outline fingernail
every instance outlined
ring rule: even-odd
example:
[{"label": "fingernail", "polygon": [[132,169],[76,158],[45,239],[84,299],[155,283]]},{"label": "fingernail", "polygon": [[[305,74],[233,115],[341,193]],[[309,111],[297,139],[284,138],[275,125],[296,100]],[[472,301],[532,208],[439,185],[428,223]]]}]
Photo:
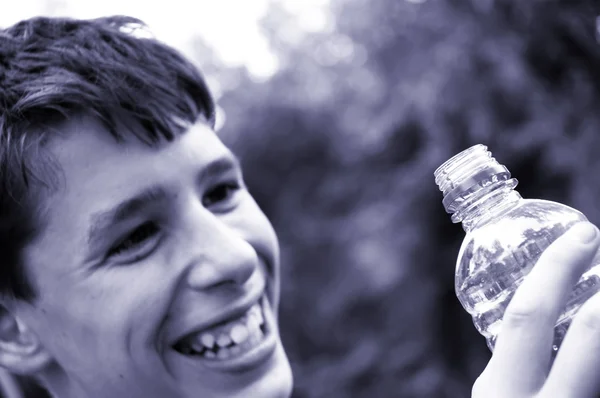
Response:
[{"label": "fingernail", "polygon": [[576,235],[579,240],[584,243],[589,243],[593,241],[596,237],[597,233],[597,228],[593,224],[586,222],[575,224],[572,228]]}]

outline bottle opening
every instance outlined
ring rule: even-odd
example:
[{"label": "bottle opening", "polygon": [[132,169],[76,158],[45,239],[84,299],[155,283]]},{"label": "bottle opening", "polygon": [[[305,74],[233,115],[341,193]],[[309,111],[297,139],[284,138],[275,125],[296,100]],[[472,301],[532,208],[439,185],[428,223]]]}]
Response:
[{"label": "bottle opening", "polygon": [[[434,171],[435,182],[444,195],[443,204],[448,213],[453,213],[471,197],[475,192],[480,190],[486,186],[496,182],[505,181],[510,179],[510,173],[506,167],[497,162],[485,145],[477,144],[459,153],[451,158]],[[516,179],[513,184],[516,186]]]}]

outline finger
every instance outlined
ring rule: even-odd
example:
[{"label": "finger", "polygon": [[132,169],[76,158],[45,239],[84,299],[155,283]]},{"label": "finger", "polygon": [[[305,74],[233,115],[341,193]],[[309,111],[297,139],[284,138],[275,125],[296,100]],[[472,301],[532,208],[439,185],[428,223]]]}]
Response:
[{"label": "finger", "polygon": [[545,250],[536,264],[516,292],[505,312],[490,366],[498,380],[511,380],[503,386],[516,394],[530,394],[540,389],[546,377],[550,359],[554,325],[574,284],[589,264],[598,246],[598,229],[588,222],[576,224]]},{"label": "finger", "polygon": [[548,396],[583,398],[595,397],[600,391],[600,379],[598,375],[600,368],[600,295],[596,294],[583,305],[575,317],[565,337],[549,375],[543,391],[548,392]]}]

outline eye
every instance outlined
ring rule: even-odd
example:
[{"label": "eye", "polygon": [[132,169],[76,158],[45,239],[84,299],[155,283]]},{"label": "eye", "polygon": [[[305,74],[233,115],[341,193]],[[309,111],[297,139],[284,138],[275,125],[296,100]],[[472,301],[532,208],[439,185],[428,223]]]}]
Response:
[{"label": "eye", "polygon": [[158,233],[159,229],[158,225],[154,222],[148,222],[141,225],[137,228],[109,252],[109,256],[119,255],[139,248],[149,241],[153,237]]},{"label": "eye", "polygon": [[203,201],[204,206],[208,207],[217,205],[222,204],[226,204],[230,203],[234,196],[236,192],[240,190],[241,186],[239,182],[235,181],[219,184],[210,189],[204,196]]}]

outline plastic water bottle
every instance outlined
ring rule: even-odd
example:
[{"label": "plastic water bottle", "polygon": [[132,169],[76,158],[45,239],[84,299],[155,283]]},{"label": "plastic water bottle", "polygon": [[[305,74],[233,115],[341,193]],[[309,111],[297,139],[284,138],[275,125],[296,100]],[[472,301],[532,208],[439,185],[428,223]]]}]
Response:
[{"label": "plastic water bottle", "polygon": [[[462,306],[471,314],[475,327],[486,339],[488,347],[493,350],[505,310],[517,288],[536,263],[543,251],[555,240],[575,223],[588,220],[581,212],[560,203],[536,199],[523,199],[515,189],[518,182],[511,175],[507,168],[497,162],[484,145],[476,145],[459,153],[440,166],[434,173],[436,183],[443,194],[443,205],[454,223],[461,222],[466,234],[458,255],[455,273],[455,291]],[[558,350],[573,317],[582,304],[600,289],[600,256],[596,255],[591,267],[585,271],[570,295],[556,323],[554,331],[553,354]]]}]

